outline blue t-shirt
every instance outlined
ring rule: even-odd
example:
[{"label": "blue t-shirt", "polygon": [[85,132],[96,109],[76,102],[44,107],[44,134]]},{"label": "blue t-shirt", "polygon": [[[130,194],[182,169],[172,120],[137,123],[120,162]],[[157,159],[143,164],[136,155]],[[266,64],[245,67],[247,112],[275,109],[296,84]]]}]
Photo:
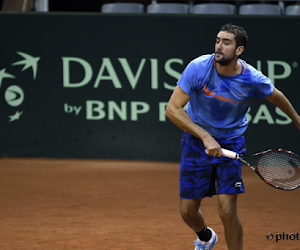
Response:
[{"label": "blue t-shirt", "polygon": [[177,83],[184,92],[190,96],[190,100],[187,105],[187,112],[193,121],[207,131],[214,137],[218,139],[229,139],[237,137],[243,134],[247,128],[248,124],[248,120],[246,114],[251,102],[252,97],[259,98],[263,98],[267,97],[273,93],[274,87],[271,82],[271,80],[253,67],[242,60],[238,59],[242,66],[242,70],[240,74],[228,77],[222,75],[217,72],[214,59],[214,54],[201,56],[191,61],[185,69]]}]

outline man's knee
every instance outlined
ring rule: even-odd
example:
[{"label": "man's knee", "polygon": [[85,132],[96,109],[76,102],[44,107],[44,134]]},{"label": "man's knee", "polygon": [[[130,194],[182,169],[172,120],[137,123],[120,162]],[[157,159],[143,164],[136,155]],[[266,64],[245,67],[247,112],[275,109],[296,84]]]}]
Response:
[{"label": "man's knee", "polygon": [[236,219],[237,217],[237,216],[236,197],[227,196],[229,197],[227,197],[225,196],[221,199],[219,199],[219,215],[222,221],[226,223],[226,222],[230,223],[231,221]]},{"label": "man's knee", "polygon": [[222,221],[230,221],[236,217],[237,215],[236,209],[234,208],[230,209],[232,208],[226,207],[219,207],[219,215]]},{"label": "man's knee", "polygon": [[194,218],[197,214],[197,210],[193,208],[187,207],[180,207],[180,212],[181,216],[184,220],[188,220]]},{"label": "man's knee", "polygon": [[201,201],[199,199],[198,201],[194,200],[186,200],[182,199],[180,205],[180,213],[182,217],[185,221],[188,220],[192,219],[196,216],[197,216],[198,211],[200,204]]}]

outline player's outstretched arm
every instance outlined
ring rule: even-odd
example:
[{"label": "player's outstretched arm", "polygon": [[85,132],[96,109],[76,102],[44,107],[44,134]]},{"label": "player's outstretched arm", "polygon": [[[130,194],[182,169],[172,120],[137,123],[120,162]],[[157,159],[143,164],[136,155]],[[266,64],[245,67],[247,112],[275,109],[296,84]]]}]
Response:
[{"label": "player's outstretched arm", "polygon": [[181,129],[201,139],[203,143],[207,150],[207,154],[215,156],[221,156],[222,154],[221,148],[218,142],[205,130],[201,127],[195,123],[193,121],[190,117],[183,109],[183,108],[187,103],[190,99],[190,96],[185,93],[178,85],[176,87],[168,103],[166,110],[166,116],[177,126]]},{"label": "player's outstretched arm", "polygon": [[278,107],[287,115],[289,116],[298,128],[299,130],[300,128],[300,116],[299,116],[290,102],[283,93],[276,88],[274,88],[274,90],[272,94],[268,97],[266,99],[277,106]]}]

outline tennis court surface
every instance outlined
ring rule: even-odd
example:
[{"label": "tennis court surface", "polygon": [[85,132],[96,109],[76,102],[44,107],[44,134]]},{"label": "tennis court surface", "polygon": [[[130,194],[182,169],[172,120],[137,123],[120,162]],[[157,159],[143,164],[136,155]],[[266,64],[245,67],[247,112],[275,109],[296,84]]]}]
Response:
[{"label": "tennis court surface", "polygon": [[[193,244],[196,235],[184,224],[179,214],[179,198],[178,193],[179,163],[144,162],[140,161],[69,160],[45,159],[1,158],[0,163],[0,250],[32,250],[36,249],[49,250],[77,249],[82,250],[149,250],[169,249],[174,250],[185,250],[194,249]],[[300,250],[300,244],[300,198],[300,188],[294,191],[282,191],[271,187],[264,183],[252,170],[245,166],[243,170],[243,176],[246,192],[238,197],[238,210],[244,229],[244,249],[269,250]],[[206,223],[218,233],[219,240],[214,250],[227,249],[223,231],[223,227],[217,212],[217,197],[203,199],[202,210],[206,218]],[[267,240],[267,233],[273,234],[273,240]]]}]

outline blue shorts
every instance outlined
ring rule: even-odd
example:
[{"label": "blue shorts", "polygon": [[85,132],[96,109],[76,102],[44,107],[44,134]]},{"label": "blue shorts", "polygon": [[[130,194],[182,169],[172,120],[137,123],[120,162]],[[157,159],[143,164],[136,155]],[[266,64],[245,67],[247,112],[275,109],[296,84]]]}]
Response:
[{"label": "blue shorts", "polygon": [[[241,175],[241,169],[242,165],[241,161],[228,158],[223,156],[221,157],[214,157],[206,154],[202,140],[184,131],[182,138],[181,145],[180,183],[180,197],[186,199],[201,199],[205,197],[211,197],[217,194],[235,194],[244,193],[244,186]],[[231,140],[227,139],[215,140],[220,144],[222,148],[228,149],[236,152],[242,154],[246,152],[245,141],[244,136],[240,136]]]}]

